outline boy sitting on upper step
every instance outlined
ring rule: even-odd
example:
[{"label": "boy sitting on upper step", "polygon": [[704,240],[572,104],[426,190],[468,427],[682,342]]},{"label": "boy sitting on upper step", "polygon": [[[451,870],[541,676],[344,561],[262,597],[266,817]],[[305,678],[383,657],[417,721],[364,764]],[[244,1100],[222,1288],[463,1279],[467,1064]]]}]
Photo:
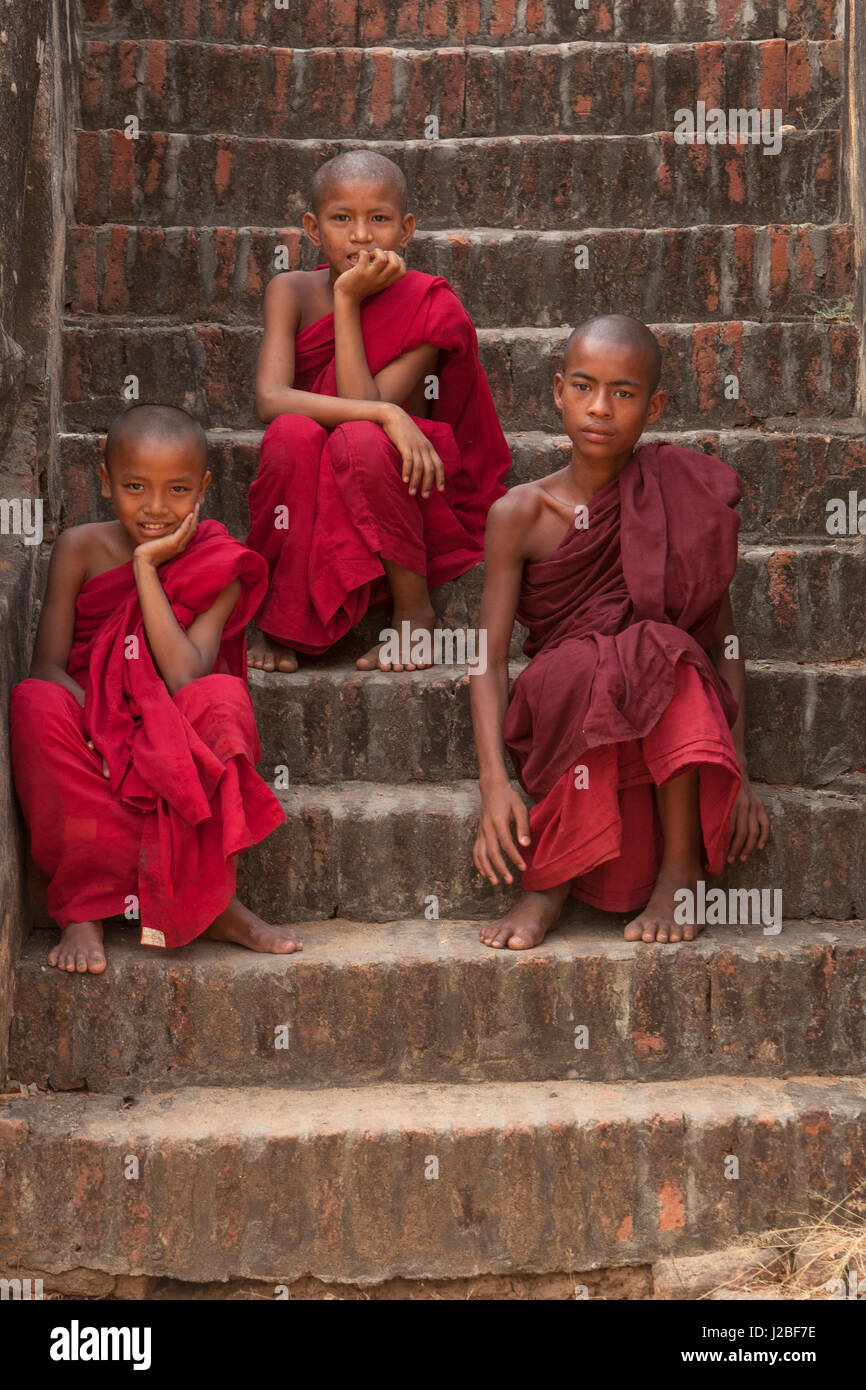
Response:
[{"label": "boy sitting on upper step", "polygon": [[[249,501],[251,522],[247,543],[266,558],[270,571],[269,592],[257,620],[262,631],[250,646],[250,664],[265,670],[295,671],[298,652],[322,653],[361,620],[369,605],[393,599],[393,630],[431,633],[436,621],[428,589],[460,576],[482,559],[484,522],[491,503],[503,493],[510,456],[479,359],[474,325],[444,279],[407,269],[401,256],[415,231],[403,174],[394,163],[376,152],[356,149],[326,162],[312,180],[312,210],[302,218],[305,231],[326,259],[313,271],[275,275],[266,290],[264,336],[256,375],[259,418],[269,423]],[[425,661],[390,661],[393,650],[378,644],[356,662],[360,669],[411,670]]]},{"label": "boy sitting on upper step", "polygon": [[[548,477],[513,488],[491,508],[487,524],[481,625],[487,632],[487,671],[469,682],[483,806],[473,856],[477,868],[492,883],[514,881],[508,860],[523,872],[523,894],[505,916],[484,926],[480,939],[489,946],[523,949],[538,945],[558,920],[569,890],[587,903],[614,912],[642,911],[624,929],[627,941],[691,941],[701,927],[675,921],[675,893],[764,845],[768,834],[767,812],[748,780],[744,747],[744,664],[739,652],[728,589],[737,561],[739,477],[720,460],[666,443],[636,445],[644,428],[658,422],[666,397],[660,389],[661,350],[649,328],[630,317],[615,315],[590,319],[571,332],[553,396],[572,446],[571,463]],[[508,697],[507,655],[515,615],[529,630],[524,650],[531,659]],[[529,814],[506,771],[503,742],[534,805]]]},{"label": "boy sitting on upper step", "polygon": [[63,933],[48,962],[68,971],[99,973],[106,968],[101,919],[121,914],[140,917],[142,944],[180,947],[202,934],[264,952],[287,953],[301,948],[295,933],[263,922],[235,897],[234,855],[265,837],[285,819],[278,800],[254,770],[260,751],[245,674],[245,627],[266,590],[266,565],[215,521],[197,521],[209,477],[205,432],[183,409],[140,404],[113,421],[100,470],[103,496],[113,500],[116,520],[74,526],[59,535],[53,549],[29,679],[17,684],[11,695],[12,761],[16,787],[29,828],[34,860],[49,877],[46,905]]}]

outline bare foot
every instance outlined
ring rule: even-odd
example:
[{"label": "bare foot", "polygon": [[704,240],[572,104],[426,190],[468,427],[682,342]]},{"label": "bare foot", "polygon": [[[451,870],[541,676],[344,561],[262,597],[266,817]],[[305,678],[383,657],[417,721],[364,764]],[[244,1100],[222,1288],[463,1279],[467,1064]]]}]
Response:
[{"label": "bare foot", "polygon": [[298,669],[297,655],[293,650],[277,642],[256,628],[255,635],[248,645],[248,666],[269,672],[276,671],[291,673]]},{"label": "bare foot", "polygon": [[[436,629],[438,621],[434,610],[429,606],[416,611],[395,610],[391,622],[391,627],[398,635],[401,657],[410,651],[416,639],[415,635],[421,631],[432,634]],[[409,671],[425,668],[433,664],[432,661],[420,661],[413,663],[388,660],[387,649],[383,655],[383,648],[394,644],[378,643],[356,661],[356,665],[360,670]],[[404,652],[403,623],[408,623],[409,641]]]},{"label": "bare foot", "polygon": [[569,890],[569,883],[543,891],[525,892],[504,916],[484,925],[480,932],[480,939],[482,943],[495,948],[508,947],[515,950],[529,949],[540,944],[548,932],[556,925]]},{"label": "bare foot", "polygon": [[79,923],[72,923],[63,928],[60,941],[49,954],[47,963],[67,972],[100,974],[106,969],[106,959],[103,943],[103,929],[100,921],[88,921]]},{"label": "bare foot", "polygon": [[702,929],[702,923],[684,924],[675,920],[674,914],[678,907],[674,896],[677,891],[687,887],[695,894],[698,880],[704,873],[700,864],[694,864],[681,873],[661,873],[646,908],[625,927],[624,936],[627,941],[674,943],[694,940]]},{"label": "bare foot", "polygon": [[258,952],[281,954],[290,953],[304,949],[299,938],[291,929],[266,923],[243,905],[235,894],[226,908],[202,935],[213,940],[230,941]]}]

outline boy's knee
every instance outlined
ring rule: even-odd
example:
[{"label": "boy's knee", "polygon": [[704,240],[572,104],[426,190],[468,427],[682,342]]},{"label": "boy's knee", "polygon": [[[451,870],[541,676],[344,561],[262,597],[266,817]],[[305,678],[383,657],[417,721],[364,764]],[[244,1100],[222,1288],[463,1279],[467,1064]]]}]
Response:
[{"label": "boy's knee", "polygon": [[291,413],[287,413],[278,416],[272,421],[265,432],[262,443],[288,448],[317,444],[321,447],[327,437],[327,430],[317,422],[305,416]]},{"label": "boy's knee", "polygon": [[372,448],[380,448],[385,444],[389,442],[382,427],[373,421],[359,420],[345,422],[334,429],[331,438],[339,441],[350,442],[357,448],[366,451]]},{"label": "boy's knee", "polygon": [[31,727],[40,741],[44,743],[61,721],[77,718],[80,723],[80,708],[72,692],[57,682],[28,677],[13,687],[10,697],[10,721],[16,732],[20,733]]},{"label": "boy's knee", "polygon": [[249,692],[245,682],[232,675],[224,673],[214,673],[198,678],[179,688],[172,697],[179,708],[191,704],[202,704],[212,707],[216,705],[237,704],[239,697],[249,699]]},{"label": "boy's knee", "polygon": [[350,460],[354,469],[369,473],[374,480],[381,481],[383,477],[382,469],[385,461],[390,460],[393,466],[398,469],[403,465],[399,452],[391,442],[381,426],[371,421],[350,421],[338,426],[332,431],[330,444],[332,455],[338,467],[345,466]]}]

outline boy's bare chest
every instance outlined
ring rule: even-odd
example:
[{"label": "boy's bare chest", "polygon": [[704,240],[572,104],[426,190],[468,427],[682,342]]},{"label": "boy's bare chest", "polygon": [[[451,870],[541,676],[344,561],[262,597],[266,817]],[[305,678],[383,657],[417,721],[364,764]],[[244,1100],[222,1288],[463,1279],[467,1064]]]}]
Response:
[{"label": "boy's bare chest", "polygon": [[301,311],[297,331],[301,332],[323,317],[333,312],[334,304],[327,272],[310,272],[306,280],[302,281],[299,288],[300,307]]}]

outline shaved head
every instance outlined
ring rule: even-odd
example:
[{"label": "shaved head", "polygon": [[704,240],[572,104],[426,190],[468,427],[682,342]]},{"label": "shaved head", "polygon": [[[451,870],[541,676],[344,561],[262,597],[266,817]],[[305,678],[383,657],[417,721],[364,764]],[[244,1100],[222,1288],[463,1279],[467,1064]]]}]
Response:
[{"label": "shaved head", "polygon": [[348,151],[329,160],[316,171],[312,180],[311,199],[313,212],[317,216],[322,205],[339,185],[357,181],[387,184],[402,217],[406,214],[408,197],[406,181],[403,173],[393,161],[375,151],[364,149]]},{"label": "shaved head", "polygon": [[566,343],[565,354],[566,364],[574,344],[579,342],[583,347],[593,341],[627,349],[640,354],[645,362],[648,392],[651,396],[658,388],[662,367],[662,353],[658,340],[646,325],[631,316],[615,314],[594,317],[583,322],[573,329]]},{"label": "shaved head", "polygon": [[144,443],[158,447],[168,444],[195,450],[203,471],[207,469],[207,439],[202,426],[182,408],[172,406],[141,404],[130,408],[113,421],[107,436],[105,452],[105,466],[110,472],[112,460],[120,457],[130,446],[134,447]]}]

